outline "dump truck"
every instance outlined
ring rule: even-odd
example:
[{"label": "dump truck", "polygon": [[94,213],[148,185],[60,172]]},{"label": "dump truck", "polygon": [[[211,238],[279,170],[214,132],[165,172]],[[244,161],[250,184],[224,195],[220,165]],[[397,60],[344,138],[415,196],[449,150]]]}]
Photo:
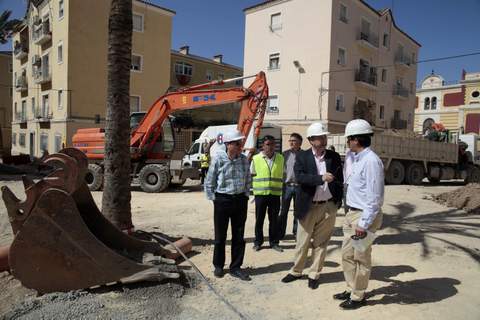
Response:
[{"label": "dump truck", "polygon": [[[181,169],[181,160],[173,161],[172,157],[175,147],[175,134],[169,116],[175,111],[222,105],[237,102],[241,104],[240,112],[237,127],[239,131],[247,137],[252,129],[254,137],[258,137],[262,126],[268,97],[268,87],[264,71],[256,75],[215,81],[190,87],[179,89],[161,96],[149,109],[132,131],[130,143],[132,169],[131,173],[132,179],[138,181],[142,190],[146,192],[163,192],[171,182],[182,181],[187,178],[188,171]],[[103,167],[105,130],[101,128],[78,129],[73,138],[73,146],[83,152],[87,156],[89,164],[86,177],[90,190],[98,190],[102,188],[103,182]],[[249,78],[255,78],[248,88],[241,87],[219,88],[225,84]]]},{"label": "dump truck", "polygon": [[[472,134],[460,135],[459,140],[467,144],[468,161],[464,161],[461,155],[460,144],[434,141],[412,137],[381,133],[373,135],[371,147],[383,161],[385,170],[385,183],[396,185],[401,184],[420,185],[425,177],[432,183],[437,183],[441,180],[447,180],[460,179],[466,182],[480,182],[480,136]],[[328,145],[334,146],[336,151],[344,157],[347,150],[346,139],[343,135],[328,135]]]}]

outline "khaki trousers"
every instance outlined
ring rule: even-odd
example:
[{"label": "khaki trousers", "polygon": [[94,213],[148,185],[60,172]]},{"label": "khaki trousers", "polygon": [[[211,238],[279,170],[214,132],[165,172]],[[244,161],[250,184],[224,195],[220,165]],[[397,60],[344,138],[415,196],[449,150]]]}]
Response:
[{"label": "khaki trousers", "polygon": [[[365,292],[368,286],[371,270],[371,245],[364,253],[353,249],[351,236],[355,234],[355,230],[357,223],[361,216],[362,211],[349,209],[351,210],[346,214],[343,226],[344,239],[342,246],[342,264],[344,276],[347,284],[347,291],[351,294],[350,299],[356,301],[361,301],[364,297]],[[377,216],[368,230],[374,233],[381,226],[383,217],[382,212],[378,212]]]},{"label": "khaki trousers", "polygon": [[312,263],[308,275],[309,279],[318,279],[324,263],[326,255],[328,243],[333,233],[336,219],[337,208],[334,202],[330,201],[322,204],[312,204],[307,216],[302,220],[298,220],[298,225],[294,261],[294,265],[289,273],[295,276],[302,276],[309,248],[312,247]]}]

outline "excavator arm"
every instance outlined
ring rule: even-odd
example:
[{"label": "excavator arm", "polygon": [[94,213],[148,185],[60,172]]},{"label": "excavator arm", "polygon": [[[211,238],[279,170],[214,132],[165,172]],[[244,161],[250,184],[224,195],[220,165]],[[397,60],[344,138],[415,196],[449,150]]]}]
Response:
[{"label": "excavator arm", "polygon": [[250,131],[255,120],[257,120],[256,136],[258,136],[259,130],[262,124],[266,106],[266,101],[268,97],[268,88],[265,77],[265,73],[261,72],[255,76],[255,79],[248,88],[208,89],[203,89],[209,87],[218,86],[241,79],[245,79],[250,77],[237,78],[226,80],[213,81],[209,83],[183,89],[181,91],[170,93],[158,99],[149,110],[132,135],[131,142],[132,154],[133,158],[138,158],[145,152],[150,151],[162,132],[162,124],[171,113],[181,110],[188,110],[237,102],[241,102],[241,108],[238,123],[238,130],[247,136]]},{"label": "excavator arm", "polygon": [[[175,92],[169,93],[159,98],[149,109],[137,128],[133,131],[130,142],[132,158],[137,159],[141,158],[151,150],[162,134],[162,124],[171,113],[182,110],[188,110],[237,102],[241,103],[241,107],[238,122],[238,130],[247,137],[255,121],[256,125],[254,134],[257,138],[262,125],[268,97],[268,88],[264,71],[254,76],[234,78],[233,79],[213,81],[208,83],[181,89]],[[101,137],[97,136],[100,129],[79,129],[74,139],[74,146],[85,152],[88,158],[101,160],[104,156],[97,151],[103,147],[103,132]],[[214,88],[234,81],[256,77],[248,88],[241,87],[225,88]],[[91,148],[95,145],[97,152]]]}]

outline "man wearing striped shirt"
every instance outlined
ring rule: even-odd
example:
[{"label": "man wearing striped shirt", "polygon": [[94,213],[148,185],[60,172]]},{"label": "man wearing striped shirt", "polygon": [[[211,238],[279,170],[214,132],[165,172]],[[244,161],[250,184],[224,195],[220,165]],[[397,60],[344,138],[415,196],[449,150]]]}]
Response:
[{"label": "man wearing striped shirt", "polygon": [[250,277],[240,268],[243,262],[245,250],[244,232],[247,215],[248,198],[251,184],[251,177],[249,167],[249,163],[245,155],[241,153],[241,147],[244,136],[237,130],[233,130],[226,132],[223,136],[223,140],[226,146],[226,151],[219,151],[213,159],[206,178],[204,188],[208,199],[214,201],[214,230],[215,234],[213,259],[214,271],[214,275],[219,278],[223,277],[225,260],[225,249],[229,220],[231,221],[232,237],[232,244],[230,270],[230,275],[245,281],[249,281]]}]

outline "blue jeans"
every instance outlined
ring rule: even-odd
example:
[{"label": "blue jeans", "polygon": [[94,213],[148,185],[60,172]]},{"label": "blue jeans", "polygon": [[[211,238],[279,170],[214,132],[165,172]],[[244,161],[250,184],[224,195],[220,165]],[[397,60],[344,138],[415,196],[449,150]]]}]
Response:
[{"label": "blue jeans", "polygon": [[[294,206],[295,211],[295,202],[296,190],[297,186],[285,185],[283,191],[282,199],[281,212],[279,217],[279,221],[278,225],[279,235],[278,239],[282,239],[285,237],[287,224],[288,220],[288,214],[290,207],[291,201],[293,198]],[[296,235],[298,221],[295,217],[294,221],[292,233]]]}]

